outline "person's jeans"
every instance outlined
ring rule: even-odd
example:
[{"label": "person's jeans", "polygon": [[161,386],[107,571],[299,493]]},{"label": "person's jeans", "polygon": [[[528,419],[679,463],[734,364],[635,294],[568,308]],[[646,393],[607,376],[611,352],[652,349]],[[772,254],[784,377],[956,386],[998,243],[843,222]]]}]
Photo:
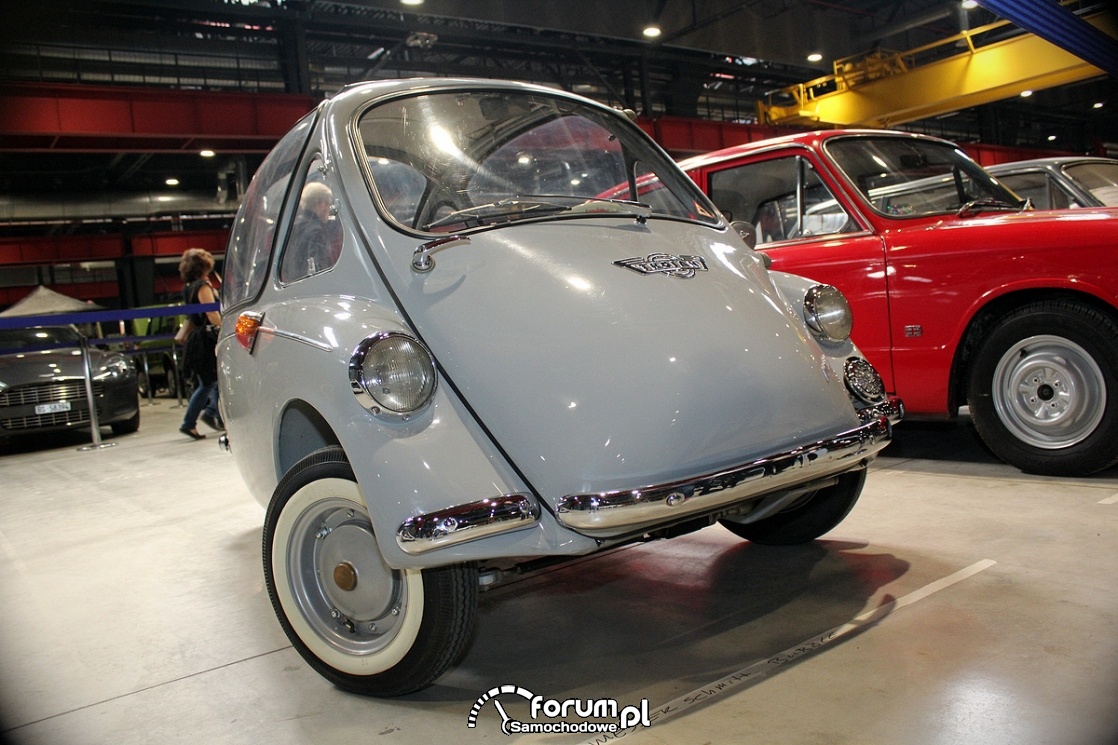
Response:
[{"label": "person's jeans", "polygon": [[194,390],[188,403],[184,417],[182,428],[190,430],[196,429],[198,419],[203,411],[217,419],[218,415],[217,403],[218,395],[218,384],[216,380],[210,385],[198,385]]}]

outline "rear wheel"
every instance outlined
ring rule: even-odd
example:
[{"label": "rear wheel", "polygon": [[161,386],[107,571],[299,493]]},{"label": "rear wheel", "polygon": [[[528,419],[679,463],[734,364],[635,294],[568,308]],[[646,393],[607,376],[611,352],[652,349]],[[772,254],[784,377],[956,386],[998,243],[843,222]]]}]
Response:
[{"label": "rear wheel", "polygon": [[1024,306],[1000,320],[979,347],[969,376],[967,398],[976,432],[996,456],[1026,472],[1049,475],[1084,476],[1118,463],[1118,327],[1112,319],[1090,308],[1072,302],[1048,301]]},{"label": "rear wheel", "polygon": [[172,398],[176,398],[178,393],[178,382],[177,375],[173,361],[169,356],[165,356],[162,361],[168,396]]},{"label": "rear wheel", "polygon": [[369,515],[351,468],[340,448],[333,447],[315,452],[295,465],[279,484],[267,510],[263,542],[264,575],[270,598],[282,627],[297,651],[319,674],[344,690],[368,695],[389,696],[408,694],[432,684],[465,650],[474,630],[477,607],[477,575],[471,566],[461,565],[432,569],[392,569],[383,561]]},{"label": "rear wheel", "polygon": [[729,518],[720,519],[721,524],[736,535],[755,543],[766,545],[789,545],[809,542],[828,532],[840,523],[850,511],[859,498],[866,479],[866,468],[839,475],[837,484],[816,490],[802,497],[784,510],[766,518],[752,522],[742,522]]},{"label": "rear wheel", "polygon": [[138,394],[140,398],[148,398],[150,389],[148,375],[142,371],[137,372],[137,380]]}]

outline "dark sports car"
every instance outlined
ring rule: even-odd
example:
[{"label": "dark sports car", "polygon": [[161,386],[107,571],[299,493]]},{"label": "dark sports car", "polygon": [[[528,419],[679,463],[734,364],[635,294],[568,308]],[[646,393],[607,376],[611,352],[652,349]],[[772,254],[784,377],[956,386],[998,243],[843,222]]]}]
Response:
[{"label": "dark sports car", "polygon": [[[81,348],[81,334],[72,326],[0,329],[0,437],[89,427],[91,418],[86,389]],[[135,432],[139,426],[140,415],[136,372],[131,362],[122,354],[105,351],[89,345],[90,369],[98,423],[110,427],[115,434]]]}]

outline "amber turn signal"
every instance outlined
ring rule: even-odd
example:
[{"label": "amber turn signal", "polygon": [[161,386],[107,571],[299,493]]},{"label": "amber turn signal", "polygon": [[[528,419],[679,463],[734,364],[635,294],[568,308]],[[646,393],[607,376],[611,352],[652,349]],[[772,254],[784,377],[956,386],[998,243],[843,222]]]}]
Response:
[{"label": "amber turn signal", "polygon": [[252,353],[256,340],[258,332],[262,324],[263,317],[263,313],[251,312],[244,312],[238,316],[235,328],[235,334],[238,341],[243,348]]}]

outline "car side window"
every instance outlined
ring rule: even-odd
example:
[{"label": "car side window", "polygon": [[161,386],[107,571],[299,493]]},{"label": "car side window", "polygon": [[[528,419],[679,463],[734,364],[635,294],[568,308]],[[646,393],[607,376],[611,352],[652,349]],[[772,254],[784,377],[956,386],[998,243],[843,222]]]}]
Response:
[{"label": "car side window", "polygon": [[710,197],[730,220],[749,222],[755,226],[758,244],[804,237],[856,231],[858,226],[823,182],[809,161],[801,156],[792,156],[750,163],[715,172],[709,175]]},{"label": "car side window", "polygon": [[[1063,177],[1085,189],[1101,206],[1118,206],[1118,161],[1108,159],[1103,161],[1095,161],[1070,165],[1062,169]],[[1062,179],[1055,180],[1063,186]],[[1073,203],[1072,207],[1081,205]]]},{"label": "car side window", "polygon": [[316,156],[310,162],[304,179],[291,229],[288,234],[280,265],[279,277],[281,282],[289,283],[327,270],[333,267],[340,255],[342,244],[342,231],[337,216],[333,191],[326,182],[321,159]]},{"label": "car side window", "polygon": [[1063,209],[1080,206],[1046,174],[1039,172],[1026,172],[1002,176],[998,176],[998,180],[1008,187],[1019,196],[1030,200],[1035,209]]},{"label": "car side window", "polygon": [[264,285],[275,236],[275,227],[298,160],[304,149],[315,118],[313,112],[303,118],[277,145],[260,166],[247,191],[232,228],[225,261],[225,276],[222,287],[223,301],[228,309],[257,296]]}]

